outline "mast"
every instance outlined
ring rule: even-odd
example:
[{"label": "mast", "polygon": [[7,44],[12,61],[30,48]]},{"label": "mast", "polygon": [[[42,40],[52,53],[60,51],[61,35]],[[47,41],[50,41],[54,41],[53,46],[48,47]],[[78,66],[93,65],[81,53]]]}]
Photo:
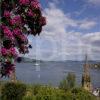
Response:
[{"label": "mast", "polygon": [[90,75],[89,70],[89,64],[88,59],[88,55],[86,53],[85,58],[85,62],[83,66],[84,70],[84,74],[89,76]]}]

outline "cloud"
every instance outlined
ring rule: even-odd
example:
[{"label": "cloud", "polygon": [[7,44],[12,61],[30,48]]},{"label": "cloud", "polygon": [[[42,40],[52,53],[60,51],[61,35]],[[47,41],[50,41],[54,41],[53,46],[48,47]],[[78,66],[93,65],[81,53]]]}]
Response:
[{"label": "cloud", "polygon": [[100,0],[87,0],[89,4],[90,3],[94,5],[100,5]]},{"label": "cloud", "polygon": [[[46,8],[44,11],[44,15],[46,16],[47,20],[47,24],[45,28],[46,31],[48,31],[47,34],[53,34],[53,35],[57,33],[59,34],[60,33],[61,35],[61,31],[63,34],[65,30],[66,33],[66,30],[64,29],[69,29],[67,28],[72,27],[80,29],[87,29],[85,30],[93,28],[97,23],[95,21],[91,20],[84,19],[80,20],[76,20],[71,18],[69,15],[65,14],[62,10],[57,7],[56,6],[54,3],[49,3],[49,8]],[[57,32],[52,32],[52,31],[56,31]]]},{"label": "cloud", "polygon": [[97,23],[95,21],[91,21],[85,20],[80,23],[80,28],[83,29],[90,29],[96,25]]},{"label": "cloud", "polygon": [[84,45],[86,45],[90,55],[92,59],[99,59],[100,61],[100,54],[99,56],[100,52],[100,32],[93,32],[95,33],[90,33],[83,35],[82,39],[83,37],[83,41]]},{"label": "cloud", "polygon": [[79,60],[83,59],[83,57],[87,51],[91,56],[92,54],[91,59],[100,59],[99,55],[97,58],[94,56],[93,56],[94,54],[97,55],[96,52],[97,51],[99,52],[98,46],[96,46],[97,42],[99,42],[100,38],[99,32],[94,33],[90,33],[84,34],[81,32],[77,32],[76,29],[88,30],[89,29],[93,28],[96,24],[96,22],[92,20],[83,19],[81,20],[77,20],[72,18],[68,15],[66,14],[52,2],[53,3],[49,3],[49,7],[44,10],[43,14],[46,16],[47,20],[47,25],[43,28],[43,32],[41,33],[40,37],[34,37],[36,38],[32,40],[32,37],[30,41],[33,43],[33,48],[28,55],[25,56],[32,57],[37,57],[38,59],[49,60],[64,60],[66,59]]},{"label": "cloud", "polygon": [[92,42],[96,41],[100,41],[100,32],[95,32],[93,33],[89,33],[85,35],[84,36],[85,40]]}]

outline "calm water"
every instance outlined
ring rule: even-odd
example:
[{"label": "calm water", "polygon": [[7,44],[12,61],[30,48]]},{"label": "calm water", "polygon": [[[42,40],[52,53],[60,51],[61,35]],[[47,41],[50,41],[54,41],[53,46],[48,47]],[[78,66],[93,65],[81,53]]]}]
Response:
[{"label": "calm water", "polygon": [[[76,75],[77,82],[80,86],[81,82],[81,80],[83,69],[83,63],[81,62],[75,62],[70,61],[66,62],[43,62],[39,64],[41,65],[37,66],[36,66],[32,63],[21,63],[17,64],[16,69],[16,71],[17,79],[27,83],[33,83],[50,84],[56,86],[57,86],[62,79],[69,73],[67,72],[74,72]],[[100,87],[100,69],[91,69],[90,72],[92,80],[92,83],[94,87]]]},{"label": "calm water", "polygon": [[[62,79],[69,73],[67,72],[74,72],[76,75],[77,83],[80,84],[81,84],[81,80],[82,74],[83,69],[82,62],[43,62],[39,65],[41,66],[34,66],[34,64],[32,63],[23,63],[17,64],[16,70],[17,78],[17,79],[27,83],[36,83],[47,84],[51,84],[55,86],[57,86]],[[92,83],[94,86],[95,87],[100,87],[100,70],[96,69],[91,69],[90,73],[91,72]]]}]

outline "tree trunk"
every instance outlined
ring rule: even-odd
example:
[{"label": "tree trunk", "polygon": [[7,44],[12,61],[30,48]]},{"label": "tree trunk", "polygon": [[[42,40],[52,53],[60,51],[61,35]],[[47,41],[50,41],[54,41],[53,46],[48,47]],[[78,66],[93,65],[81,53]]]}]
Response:
[{"label": "tree trunk", "polygon": [[11,82],[16,82],[17,81],[16,78],[16,73],[15,68],[14,70],[11,74],[11,78],[10,76],[11,80]]}]

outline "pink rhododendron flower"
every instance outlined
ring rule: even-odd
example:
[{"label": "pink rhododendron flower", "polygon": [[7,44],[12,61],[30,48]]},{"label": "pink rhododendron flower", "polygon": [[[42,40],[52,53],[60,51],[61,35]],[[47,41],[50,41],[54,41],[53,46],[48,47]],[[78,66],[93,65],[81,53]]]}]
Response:
[{"label": "pink rhododendron flower", "polygon": [[13,72],[15,69],[14,65],[15,66],[16,65],[9,63],[11,62],[6,62],[7,67],[6,70],[6,74],[9,76],[11,76]]},{"label": "pink rhododendron flower", "polygon": [[15,16],[14,19],[16,22],[19,21],[21,21],[21,17],[18,15],[19,16]]},{"label": "pink rhododendron flower", "polygon": [[21,29],[17,28],[16,27],[13,31],[13,34],[16,35],[20,35],[21,33]]},{"label": "pink rhododendron flower", "polygon": [[2,48],[1,49],[1,54],[4,56],[10,56],[17,57],[17,53],[15,49],[16,48],[11,47],[10,49]]},{"label": "pink rhododendron flower", "polygon": [[42,6],[40,4],[37,0],[33,0],[32,2],[31,0],[31,6],[36,9],[38,9]]},{"label": "pink rhododendron flower", "polygon": [[3,24],[1,24],[0,27],[2,30],[7,27],[8,26],[6,26]]},{"label": "pink rhododendron flower", "polygon": [[10,12],[5,10],[4,13],[4,17],[8,17],[7,18],[11,16]]},{"label": "pink rhododendron flower", "polygon": [[10,23],[12,25],[16,24],[16,22],[13,18],[12,20],[11,18]]},{"label": "pink rhododendron flower", "polygon": [[26,40],[27,42],[27,37],[26,36],[22,34],[21,36],[20,34],[20,39],[25,42]]},{"label": "pink rhododendron flower", "polygon": [[13,34],[9,28],[10,27],[4,27],[4,31],[3,29],[4,33],[4,35],[10,38],[13,38]]},{"label": "pink rhododendron flower", "polygon": [[7,49],[5,48],[1,48],[1,54],[4,56],[8,55],[7,54]]},{"label": "pink rhododendron flower", "polygon": [[41,23],[39,24],[43,26],[46,25],[46,17],[41,17],[39,22]]},{"label": "pink rhododendron flower", "polygon": [[13,25],[22,23],[21,22],[21,17],[19,16],[15,16],[14,18],[10,20],[10,24]]},{"label": "pink rhododendron flower", "polygon": [[30,8],[27,13],[28,13],[29,16],[34,16],[34,14]]},{"label": "pink rhododendron flower", "polygon": [[22,44],[20,47],[19,52],[24,54],[29,52],[28,49],[28,47],[27,46]]},{"label": "pink rhododendron flower", "polygon": [[21,5],[25,5],[29,4],[30,1],[28,0],[19,0],[19,2]]},{"label": "pink rhododendron flower", "polygon": [[12,49],[11,47],[9,51],[11,55],[16,57],[17,56],[17,52],[16,52],[15,48],[12,47]]}]

